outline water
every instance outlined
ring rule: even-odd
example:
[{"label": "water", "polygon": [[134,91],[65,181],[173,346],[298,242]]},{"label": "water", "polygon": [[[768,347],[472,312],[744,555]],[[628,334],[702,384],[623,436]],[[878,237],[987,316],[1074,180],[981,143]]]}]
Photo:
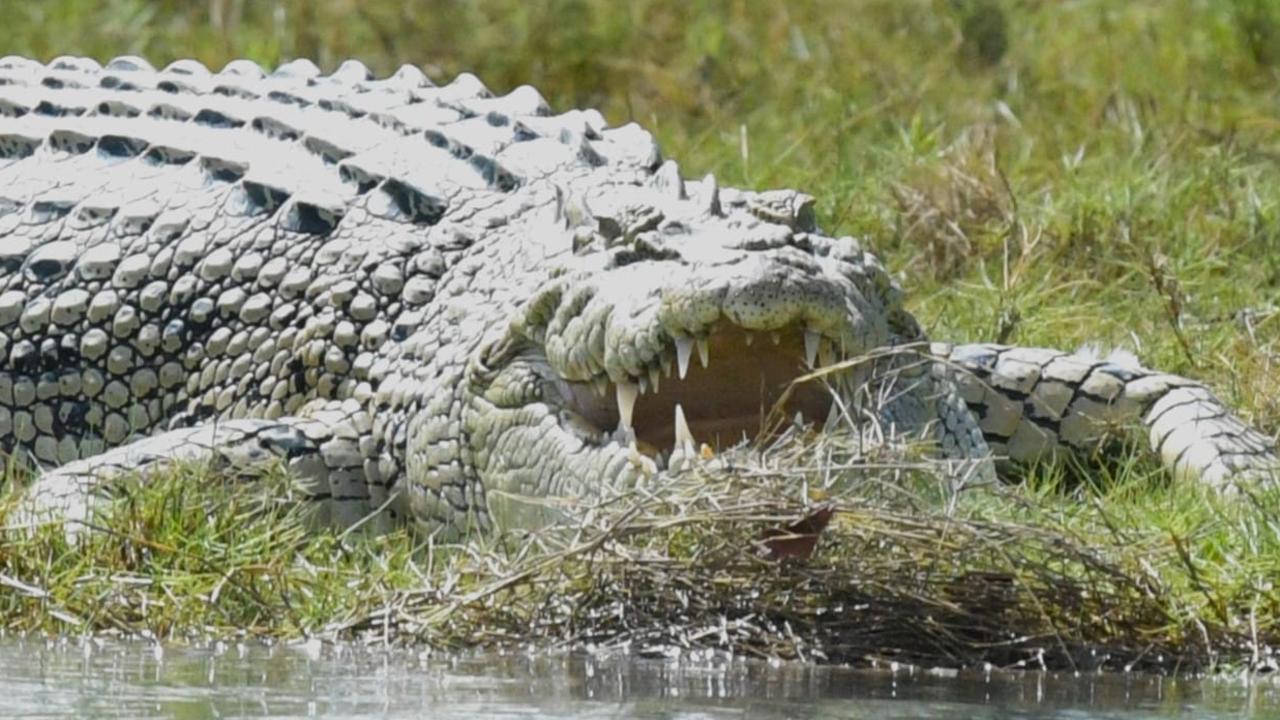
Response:
[{"label": "water", "polygon": [[820,718],[1228,718],[1280,716],[1280,683],[1266,678],[1206,680],[1115,674],[1099,675],[865,670],[712,658],[692,662],[575,655],[432,657],[426,654],[375,651],[313,644],[290,647],[228,646],[198,649],[131,643],[91,644],[0,639],[0,716],[32,718],[75,717],[219,717],[646,718],[678,720]]}]

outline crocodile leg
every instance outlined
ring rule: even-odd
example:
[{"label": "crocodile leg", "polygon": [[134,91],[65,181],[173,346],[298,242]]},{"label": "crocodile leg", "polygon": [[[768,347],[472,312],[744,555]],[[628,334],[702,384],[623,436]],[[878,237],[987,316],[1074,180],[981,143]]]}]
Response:
[{"label": "crocodile leg", "polygon": [[982,433],[995,455],[1020,464],[1055,457],[1065,451],[1089,452],[1115,431],[1141,424],[1165,467],[1178,479],[1196,479],[1222,487],[1237,478],[1275,475],[1280,468],[1273,441],[1230,412],[1204,385],[1186,378],[1141,367],[1130,358],[1099,359],[1049,349],[1012,347],[988,344],[958,345],[934,344],[933,353],[940,358],[981,427]]},{"label": "crocodile leg", "polygon": [[991,451],[976,417],[967,406],[957,386],[951,379],[945,364],[933,362],[932,358],[918,354],[913,350],[872,366],[869,375],[843,387],[840,395],[860,400],[862,407],[874,409],[867,416],[880,431],[896,435],[901,433],[937,443],[938,459],[944,461],[948,476],[961,486],[975,481],[983,483],[996,481],[996,473]]},{"label": "crocodile leg", "polygon": [[268,420],[246,418],[214,421],[187,428],[175,429],[139,439],[90,458],[75,461],[40,474],[27,497],[26,516],[37,521],[47,517],[87,521],[99,503],[109,498],[111,479],[129,475],[148,476],[183,463],[212,465],[222,477],[254,477],[280,462],[286,468],[302,501],[315,503],[313,521],[348,527],[377,512],[379,517],[371,519],[379,530],[391,527],[402,510],[388,485],[381,482],[378,458],[372,456],[367,416],[356,402],[321,402],[302,407],[299,415]]}]

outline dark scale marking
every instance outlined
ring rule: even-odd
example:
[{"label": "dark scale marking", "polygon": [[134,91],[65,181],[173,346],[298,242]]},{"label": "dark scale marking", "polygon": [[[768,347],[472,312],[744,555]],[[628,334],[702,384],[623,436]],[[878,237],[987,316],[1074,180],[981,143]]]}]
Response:
[{"label": "dark scale marking", "polygon": [[[1171,467],[1176,468],[1181,466],[1187,454],[1193,447],[1193,445],[1187,445],[1179,451],[1172,462]],[[1165,440],[1173,434],[1172,433],[1161,439],[1160,443],[1156,446],[1155,451],[1158,456],[1163,456],[1163,448]]]},{"label": "dark scale marking", "polygon": [[185,109],[172,104],[162,103],[158,103],[150,108],[146,113],[148,117],[171,120],[182,121],[189,121],[192,116],[190,112]]},{"label": "dark scale marking", "polygon": [[158,90],[171,94],[180,94],[193,92],[193,88],[188,85],[172,80],[165,80],[160,82],[156,86]]},{"label": "dark scale marking", "polygon": [[259,95],[242,86],[226,84],[213,87],[212,94],[249,100],[257,99]]},{"label": "dark scale marking", "polygon": [[342,214],[335,208],[328,208],[305,202],[296,202],[282,224],[285,229],[300,233],[312,235],[328,235],[337,227],[342,218]]},{"label": "dark scale marking", "polygon": [[28,108],[6,99],[0,98],[0,117],[6,117],[15,118],[22,117],[28,114],[29,110]]},{"label": "dark scale marking", "polygon": [[303,141],[303,145],[312,153],[320,157],[328,164],[336,164],[354,155],[354,152],[340,147],[330,142],[316,137],[308,136]]},{"label": "dark scale marking", "polygon": [[84,114],[86,108],[80,107],[72,107],[56,104],[46,100],[42,100],[32,111],[34,114],[54,117],[79,116]]},{"label": "dark scale marking", "polygon": [[0,158],[11,159],[23,159],[31,156],[39,147],[42,142],[41,139],[23,135],[11,134],[0,135]]},{"label": "dark scale marking", "polygon": [[1041,429],[1049,430],[1058,436],[1060,427],[1060,419],[1051,416],[1038,413],[1036,404],[1029,401],[1024,403],[1022,417]]},{"label": "dark scale marking", "polygon": [[192,121],[194,123],[215,128],[230,129],[242,127],[246,122],[241,119],[232,117],[220,111],[209,108],[198,111]]},{"label": "dark scale marking", "polygon": [[259,116],[252,120],[251,127],[256,131],[268,137],[284,141],[295,141],[302,135],[301,130],[269,117]]},{"label": "dark scale marking", "polygon": [[24,339],[13,344],[10,351],[10,366],[20,374],[31,375],[38,372],[40,363],[39,353],[35,344],[28,340]]},{"label": "dark scale marking", "polygon": [[504,193],[516,190],[520,185],[519,179],[491,158],[479,155],[474,155],[469,158],[469,164],[476,169],[489,187]]},{"label": "dark scale marking", "polygon": [[127,158],[137,156],[148,147],[148,143],[143,139],[116,135],[104,135],[98,141],[98,149],[107,156],[118,158]]},{"label": "dark scale marking", "polygon": [[55,130],[48,135],[48,144],[50,148],[56,151],[78,154],[83,154],[92,148],[96,142],[96,138],[69,130]]},{"label": "dark scale marking", "polygon": [[338,170],[340,179],[344,182],[352,184],[356,187],[356,192],[362,195],[370,191],[385,179],[384,175],[370,171],[356,164],[344,161],[339,163]]},{"label": "dark scale marking", "polygon": [[195,157],[196,153],[188,150],[166,146],[152,146],[144,154],[144,160],[150,163],[160,165],[183,165],[189,162]]},{"label": "dark scale marking", "polygon": [[239,181],[248,170],[248,166],[243,163],[212,157],[200,157],[201,166],[208,175],[219,182],[232,183]]},{"label": "dark scale marking", "polygon": [[241,182],[242,187],[252,202],[266,212],[274,212],[286,202],[290,196],[288,192],[281,188],[256,181],[246,179]]},{"label": "dark scale marking", "polygon": [[1092,374],[1105,364],[1098,362],[1091,364],[1079,382],[1073,384],[1071,397],[1069,398],[1064,408],[1064,412],[1069,412],[1079,398],[1084,397],[1099,402],[1107,403],[1111,402],[1110,400],[1094,398],[1085,392],[1084,388]]},{"label": "dark scale marking", "polygon": [[382,189],[393,201],[402,214],[412,223],[431,225],[438,223],[447,209],[447,202],[442,198],[433,195],[425,190],[398,179],[391,178],[383,182]]},{"label": "dark scale marking", "polygon": [[114,101],[108,102],[104,101],[97,106],[97,114],[105,116],[130,118],[141,115],[141,109],[135,106],[118,101]]},{"label": "dark scale marking", "polygon": [[1126,384],[1150,374],[1148,372],[1129,369],[1124,367],[1108,363],[1099,368],[1100,371]]},{"label": "dark scale marking", "polygon": [[40,342],[40,360],[41,368],[44,368],[46,373],[57,373],[61,368],[61,350],[55,338],[46,337],[45,340]]},{"label": "dark scale marking", "polygon": [[59,362],[62,367],[75,367],[81,360],[79,349],[79,338],[74,334],[69,333],[63,335],[58,349]]},{"label": "dark scale marking", "polygon": [[30,205],[31,216],[34,224],[43,224],[64,218],[74,209],[76,203],[66,200],[38,200]]},{"label": "dark scale marking", "polygon": [[87,419],[90,408],[89,403],[79,400],[71,400],[63,399],[59,404],[59,409],[55,419],[55,427],[58,433],[77,437],[86,435],[89,429]]},{"label": "dark scale marking", "polygon": [[307,107],[311,105],[309,101],[295,94],[277,90],[268,93],[267,98],[272,101],[284,104],[295,105],[299,107]]}]

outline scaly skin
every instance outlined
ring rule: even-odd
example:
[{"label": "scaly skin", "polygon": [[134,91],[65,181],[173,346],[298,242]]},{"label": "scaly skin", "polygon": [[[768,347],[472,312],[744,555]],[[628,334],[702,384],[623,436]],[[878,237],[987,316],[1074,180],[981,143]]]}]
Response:
[{"label": "scaly skin", "polygon": [[[270,73],[241,60],[214,74],[190,61],[156,71],[141,59],[33,61],[0,59],[0,448],[45,467],[30,496],[34,510],[83,518],[108,477],[191,458],[245,471],[282,459],[335,522],[391,524],[407,518],[427,531],[462,532],[475,525],[541,520],[540,502],[660,479],[695,457],[698,442],[727,446],[761,429],[761,417],[805,366],[870,355],[836,382],[847,415],[938,441],[940,453],[989,473],[992,451],[1024,462],[1096,443],[1104,423],[1147,421],[1157,448],[1174,472],[1219,483],[1276,464],[1270,444],[1192,382],[1122,363],[1095,363],[1049,351],[928,345],[884,267],[853,238],[828,238],[815,227],[809,197],[791,191],[745,192],[685,180],[638,126],[611,128],[593,111],[554,115],[531,87],[495,98],[471,75],[437,88],[412,67],[380,81],[352,61],[327,78],[303,60]],[[805,422],[824,422],[831,399],[807,386],[783,410]]]}]

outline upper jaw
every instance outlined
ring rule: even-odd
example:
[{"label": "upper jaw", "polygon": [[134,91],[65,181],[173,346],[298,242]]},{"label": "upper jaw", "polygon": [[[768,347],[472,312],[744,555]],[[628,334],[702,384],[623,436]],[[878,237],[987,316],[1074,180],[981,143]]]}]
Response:
[{"label": "upper jaw", "polygon": [[660,470],[672,453],[703,446],[718,450],[771,435],[781,420],[824,423],[832,407],[830,392],[818,382],[789,387],[801,375],[888,342],[889,332],[883,316],[852,279],[802,254],[788,264],[771,257],[751,257],[708,274],[707,269],[674,263],[654,263],[586,282],[565,298],[540,333],[550,383],[543,396],[561,413],[561,426],[590,446],[647,456]]}]

